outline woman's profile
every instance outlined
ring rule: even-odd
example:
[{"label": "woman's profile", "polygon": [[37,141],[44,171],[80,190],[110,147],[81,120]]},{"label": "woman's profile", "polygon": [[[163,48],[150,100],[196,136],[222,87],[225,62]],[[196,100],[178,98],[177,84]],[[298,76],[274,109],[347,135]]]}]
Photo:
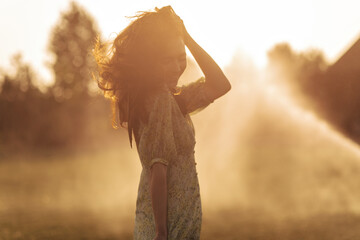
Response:
[{"label": "woman's profile", "polygon": [[[206,107],[216,99],[222,96],[231,89],[230,83],[218,65],[192,38],[187,31],[181,18],[175,14],[170,5],[153,11],[139,12],[134,19],[124,30],[119,33],[108,50],[98,40],[93,52],[98,65],[98,86],[104,91],[104,95],[112,100],[113,106],[116,111],[120,125],[127,128],[131,147],[134,136],[142,168],[137,196],[135,218],[134,239],[138,240],[169,239],[200,239],[200,235],[202,219],[202,210],[199,184],[194,156],[195,138],[195,132],[190,115]],[[204,76],[187,85],[177,86],[179,78],[186,68],[186,46],[203,72]]]}]

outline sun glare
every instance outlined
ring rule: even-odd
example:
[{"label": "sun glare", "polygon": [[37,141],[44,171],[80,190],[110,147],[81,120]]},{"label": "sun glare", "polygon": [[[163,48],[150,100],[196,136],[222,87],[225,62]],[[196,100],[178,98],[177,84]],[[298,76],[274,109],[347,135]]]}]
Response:
[{"label": "sun glare", "polygon": [[295,48],[305,48],[310,44],[311,32],[312,30],[311,25],[314,20],[314,13],[311,1],[308,0],[295,3],[282,0],[276,0],[274,1],[257,1],[232,3],[230,4],[222,3],[220,8],[218,4],[206,3],[206,11],[203,11],[203,5],[199,3],[192,5],[194,11],[189,11],[183,2],[174,3],[173,7],[183,19],[189,31],[194,37],[209,53],[221,66],[228,64],[237,48],[250,57],[256,66],[261,68],[265,66],[267,61],[266,52],[277,42],[289,41],[293,44]]}]

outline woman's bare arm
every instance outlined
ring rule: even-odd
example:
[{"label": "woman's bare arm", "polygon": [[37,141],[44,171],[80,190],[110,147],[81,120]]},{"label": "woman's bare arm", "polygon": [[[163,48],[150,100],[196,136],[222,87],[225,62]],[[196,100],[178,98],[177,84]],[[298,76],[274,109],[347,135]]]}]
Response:
[{"label": "woman's bare arm", "polygon": [[184,32],[183,39],[185,44],[188,48],[198,64],[205,76],[206,81],[205,85],[208,96],[214,100],[218,98],[226,93],[231,89],[231,85],[227,78],[221,69],[217,64],[205,50],[200,47],[190,35],[187,31],[183,23],[182,22]]},{"label": "woman's bare arm", "polygon": [[150,180],[150,191],[152,203],[152,206],[154,214],[156,231],[158,239],[166,239],[167,233],[167,166],[161,163],[156,163],[151,167]]}]

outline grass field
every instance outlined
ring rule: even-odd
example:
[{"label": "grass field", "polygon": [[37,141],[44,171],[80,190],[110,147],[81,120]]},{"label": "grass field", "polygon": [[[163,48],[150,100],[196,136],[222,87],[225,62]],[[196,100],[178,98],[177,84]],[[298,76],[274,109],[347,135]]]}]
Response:
[{"label": "grass field", "polygon": [[[135,204],[140,167],[137,162],[127,161],[121,161],[125,158],[130,159],[134,157],[131,152],[122,152],[115,150],[82,154],[54,154],[48,153],[37,156],[22,153],[11,156],[4,156],[8,159],[0,161],[0,240],[65,240],[92,239],[113,240],[132,239],[134,222]],[[360,240],[360,216],[350,212],[346,213],[327,213],[302,216],[275,218],[261,210],[242,209],[238,207],[218,208],[208,209],[208,195],[204,194],[203,222],[201,238],[205,240],[221,239],[226,240],[244,239],[253,240]]]},{"label": "grass field", "polygon": [[[237,211],[233,209],[210,214],[205,211],[203,221],[201,239],[207,239],[211,240],[216,239],[233,240],[237,239],[268,240],[353,240],[360,239],[360,216],[346,215],[325,215],[304,219],[275,220],[263,217],[258,213],[254,215],[248,212]],[[60,240],[66,239],[71,240],[85,239],[88,240],[121,240],[132,239],[133,218],[122,218],[120,213],[106,214],[96,214],[89,212],[74,212],[45,211],[28,209],[23,211],[2,212],[0,220],[0,226],[1,240],[14,239],[34,239],[45,240],[49,239]]]}]

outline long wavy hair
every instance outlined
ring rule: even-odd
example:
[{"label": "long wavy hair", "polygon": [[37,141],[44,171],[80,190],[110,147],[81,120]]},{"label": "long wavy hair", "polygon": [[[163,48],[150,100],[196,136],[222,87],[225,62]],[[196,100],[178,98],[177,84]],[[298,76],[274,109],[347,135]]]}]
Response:
[{"label": "long wavy hair", "polygon": [[101,42],[99,36],[97,36],[93,50],[93,55],[97,63],[97,71],[95,75],[93,72],[93,78],[97,80],[98,87],[102,90],[105,97],[111,100],[112,112],[112,126],[116,129],[120,127],[127,128],[129,137],[130,145],[132,148],[132,138],[133,132],[137,143],[135,131],[140,120],[147,122],[148,117],[144,107],[144,101],[148,95],[155,93],[164,80],[162,71],[158,63],[164,51],[163,48],[166,42],[173,38],[178,38],[182,36],[182,26],[179,21],[179,18],[170,6],[168,6],[149,11],[139,11],[135,16],[127,17],[133,19],[129,25],[119,33],[113,41]]}]

